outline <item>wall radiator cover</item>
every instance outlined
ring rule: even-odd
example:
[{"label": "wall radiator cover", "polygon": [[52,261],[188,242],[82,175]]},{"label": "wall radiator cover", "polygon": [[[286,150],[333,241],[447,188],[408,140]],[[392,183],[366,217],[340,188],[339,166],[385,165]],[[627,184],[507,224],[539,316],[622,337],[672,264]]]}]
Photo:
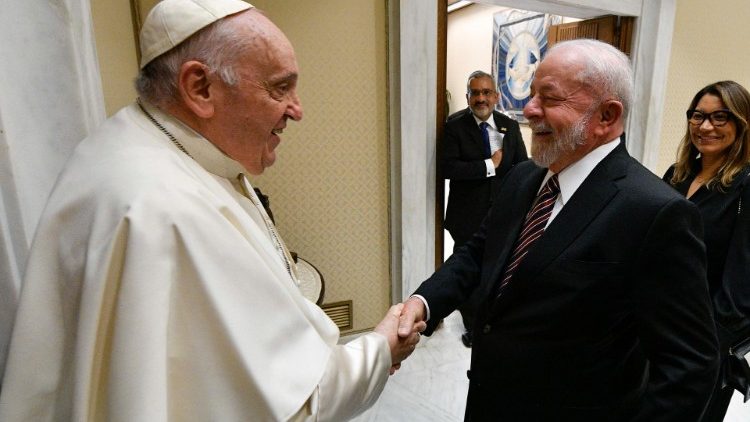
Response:
[{"label": "wall radiator cover", "polygon": [[347,300],[325,304],[324,303],[321,307],[327,315],[331,318],[341,331],[349,330],[353,328],[353,311],[352,300]]}]

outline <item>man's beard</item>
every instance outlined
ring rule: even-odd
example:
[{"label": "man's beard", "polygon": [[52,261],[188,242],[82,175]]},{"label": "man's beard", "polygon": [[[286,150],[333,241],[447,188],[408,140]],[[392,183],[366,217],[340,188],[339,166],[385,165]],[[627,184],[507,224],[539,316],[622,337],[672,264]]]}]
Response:
[{"label": "man's beard", "polygon": [[563,154],[572,152],[579,146],[585,144],[585,130],[590,120],[593,115],[593,111],[587,112],[584,116],[571,126],[563,130],[559,135],[555,136],[552,128],[548,125],[544,123],[529,123],[532,131],[542,130],[543,131],[552,131],[553,135],[553,139],[551,142],[537,141],[532,140],[531,153],[532,159],[538,166],[547,168],[553,163],[557,161]]},{"label": "man's beard", "polygon": [[483,120],[490,118],[488,117],[492,115],[493,110],[494,109],[488,105],[490,104],[484,103],[482,104],[485,106],[484,109],[480,109],[478,104],[470,106],[470,109],[475,116]]}]

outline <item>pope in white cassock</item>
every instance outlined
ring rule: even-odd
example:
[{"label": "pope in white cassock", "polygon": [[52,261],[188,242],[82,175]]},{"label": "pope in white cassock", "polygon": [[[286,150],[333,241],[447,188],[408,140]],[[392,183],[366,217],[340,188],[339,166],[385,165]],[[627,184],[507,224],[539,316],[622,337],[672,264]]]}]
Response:
[{"label": "pope in white cassock", "polygon": [[79,145],[59,177],[41,219],[29,257],[0,398],[0,421],[241,421],[346,420],[366,409],[376,400],[389,376],[413,350],[423,323],[407,339],[398,339],[397,328],[401,304],[391,308],[374,332],[340,346],[337,326],[298,290],[292,261],[245,175],[259,174],[276,160],[274,150],[288,119],[301,120],[303,111],[296,93],[297,66],[293,48],[280,30],[252,6],[239,0],[162,0],[148,16],[141,33],[142,68],[136,83],[140,100],[118,112]]}]

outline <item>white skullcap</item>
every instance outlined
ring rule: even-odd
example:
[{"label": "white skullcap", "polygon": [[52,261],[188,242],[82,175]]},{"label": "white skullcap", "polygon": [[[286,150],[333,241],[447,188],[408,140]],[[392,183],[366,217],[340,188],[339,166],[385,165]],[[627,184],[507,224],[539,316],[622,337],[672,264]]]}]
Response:
[{"label": "white skullcap", "polygon": [[155,58],[167,52],[203,28],[224,17],[252,8],[252,4],[239,0],[162,0],[155,5],[146,18],[140,33],[141,61],[140,68],[142,69]]}]

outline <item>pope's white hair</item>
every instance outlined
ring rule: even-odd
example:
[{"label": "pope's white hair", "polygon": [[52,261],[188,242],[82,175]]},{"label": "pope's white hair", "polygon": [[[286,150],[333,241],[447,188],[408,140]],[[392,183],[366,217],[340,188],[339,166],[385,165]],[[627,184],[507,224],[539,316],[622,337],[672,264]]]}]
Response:
[{"label": "pope's white hair", "polygon": [[178,101],[179,96],[178,87],[178,77],[182,64],[191,60],[196,60],[206,65],[210,73],[217,74],[228,86],[235,86],[238,81],[238,76],[235,67],[236,59],[244,55],[252,46],[256,37],[248,36],[247,32],[238,30],[239,22],[233,17],[221,19],[202,29],[171,50],[155,58],[142,69],[135,80],[135,88],[139,96],[150,103],[157,105],[164,105]]}]

